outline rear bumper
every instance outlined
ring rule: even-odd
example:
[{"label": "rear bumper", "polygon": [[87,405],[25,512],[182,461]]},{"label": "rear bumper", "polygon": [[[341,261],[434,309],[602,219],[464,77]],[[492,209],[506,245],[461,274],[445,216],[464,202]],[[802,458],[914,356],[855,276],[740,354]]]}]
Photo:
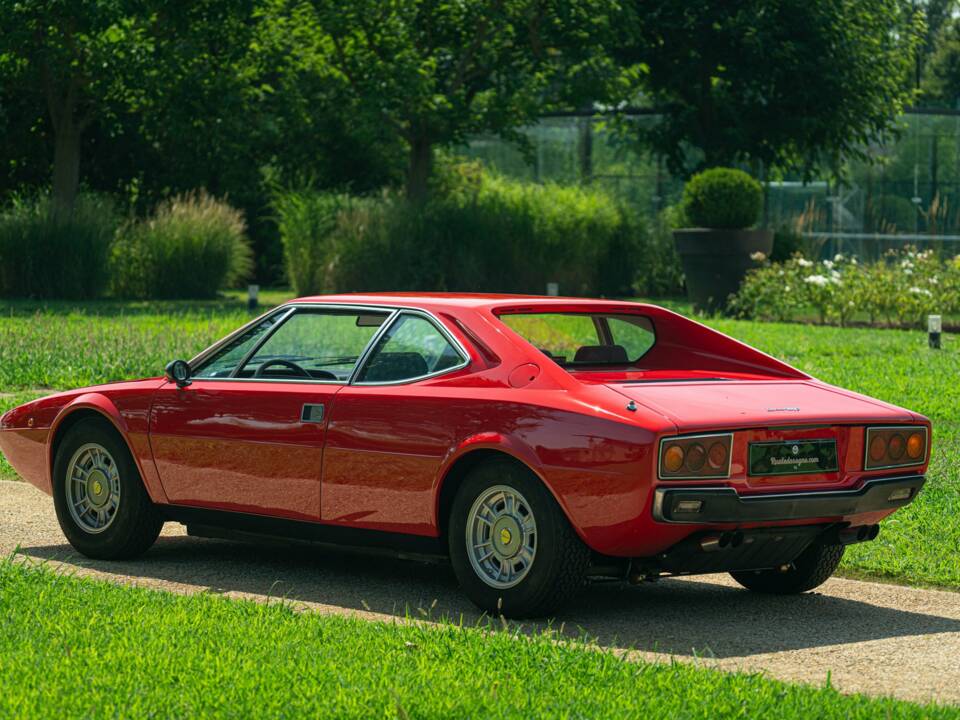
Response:
[{"label": "rear bumper", "polygon": [[896,509],[910,503],[917,495],[925,482],[924,475],[909,475],[896,477],[866,480],[858,489],[844,490],[807,491],[747,496],[740,496],[734,488],[688,487],[684,488],[660,487],[655,490],[653,509],[654,520],[661,522],[685,524],[739,523],[768,522],[847,517],[859,514]]}]

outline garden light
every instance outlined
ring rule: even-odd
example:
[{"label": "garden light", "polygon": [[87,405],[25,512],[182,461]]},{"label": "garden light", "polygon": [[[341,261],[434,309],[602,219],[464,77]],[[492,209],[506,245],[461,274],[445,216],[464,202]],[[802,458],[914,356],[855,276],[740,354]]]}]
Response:
[{"label": "garden light", "polygon": [[940,315],[929,315],[927,319],[928,321],[928,344],[931,349],[941,349],[941,334],[942,324]]}]

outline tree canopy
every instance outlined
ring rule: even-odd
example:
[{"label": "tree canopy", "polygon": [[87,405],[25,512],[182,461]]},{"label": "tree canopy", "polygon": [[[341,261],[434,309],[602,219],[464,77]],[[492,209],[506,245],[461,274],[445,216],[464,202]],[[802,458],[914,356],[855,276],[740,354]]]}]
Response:
[{"label": "tree canopy", "polygon": [[408,148],[406,186],[408,198],[421,199],[426,193],[434,147],[461,144],[473,133],[496,133],[516,139],[515,129],[534,121],[543,110],[559,102],[574,103],[586,92],[597,92],[588,79],[602,77],[608,66],[603,48],[616,5],[606,0],[480,0],[476,2],[382,2],[378,0],[312,0],[322,34],[317,38],[331,68],[345,81],[351,102],[365,121],[384,126],[399,136]]},{"label": "tree canopy", "polygon": [[662,111],[662,121],[640,132],[640,140],[666,158],[672,170],[684,176],[702,167],[743,163],[798,168],[808,173],[818,167],[838,168],[843,158],[862,156],[865,146],[893,129],[896,117],[911,97],[906,82],[923,25],[922,14],[914,13],[900,0],[746,0],[734,4],[723,0],[703,0],[693,3],[670,0],[642,0],[629,5],[632,17],[615,52],[623,63],[634,68],[638,92],[652,105]]}]

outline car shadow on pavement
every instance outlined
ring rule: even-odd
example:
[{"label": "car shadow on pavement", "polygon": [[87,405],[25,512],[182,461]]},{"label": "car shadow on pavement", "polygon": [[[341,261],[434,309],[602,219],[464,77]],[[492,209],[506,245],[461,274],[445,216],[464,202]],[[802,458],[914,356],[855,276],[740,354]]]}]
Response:
[{"label": "car shadow on pavement", "polygon": [[[664,653],[673,655],[724,658],[901,637],[960,631],[960,619],[890,608],[819,593],[782,597],[759,595],[716,582],[672,579],[634,587],[621,583],[594,583],[548,624],[571,637],[588,637],[602,646]],[[174,590],[248,594],[390,616],[462,622],[466,625],[485,622],[483,615],[461,594],[449,565],[355,554],[332,549],[303,546],[260,545],[178,536],[162,536],[148,554],[135,561],[118,562],[98,561],[82,557],[66,544],[20,548],[21,555],[87,568],[102,576],[143,581],[145,585],[165,584]],[[548,623],[525,621],[522,628],[532,631],[547,627]]]}]

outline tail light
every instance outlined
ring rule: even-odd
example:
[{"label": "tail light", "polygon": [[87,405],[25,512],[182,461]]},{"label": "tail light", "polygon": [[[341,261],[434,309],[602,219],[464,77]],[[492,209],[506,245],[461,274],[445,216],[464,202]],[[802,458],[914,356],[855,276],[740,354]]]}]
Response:
[{"label": "tail light", "polygon": [[928,443],[927,428],[923,426],[889,426],[887,427],[870,427],[866,429],[865,455],[864,468],[868,470],[920,465],[926,460]]},{"label": "tail light", "polygon": [[683,479],[728,478],[730,473],[732,437],[730,433],[664,438],[660,443],[659,479]]}]

